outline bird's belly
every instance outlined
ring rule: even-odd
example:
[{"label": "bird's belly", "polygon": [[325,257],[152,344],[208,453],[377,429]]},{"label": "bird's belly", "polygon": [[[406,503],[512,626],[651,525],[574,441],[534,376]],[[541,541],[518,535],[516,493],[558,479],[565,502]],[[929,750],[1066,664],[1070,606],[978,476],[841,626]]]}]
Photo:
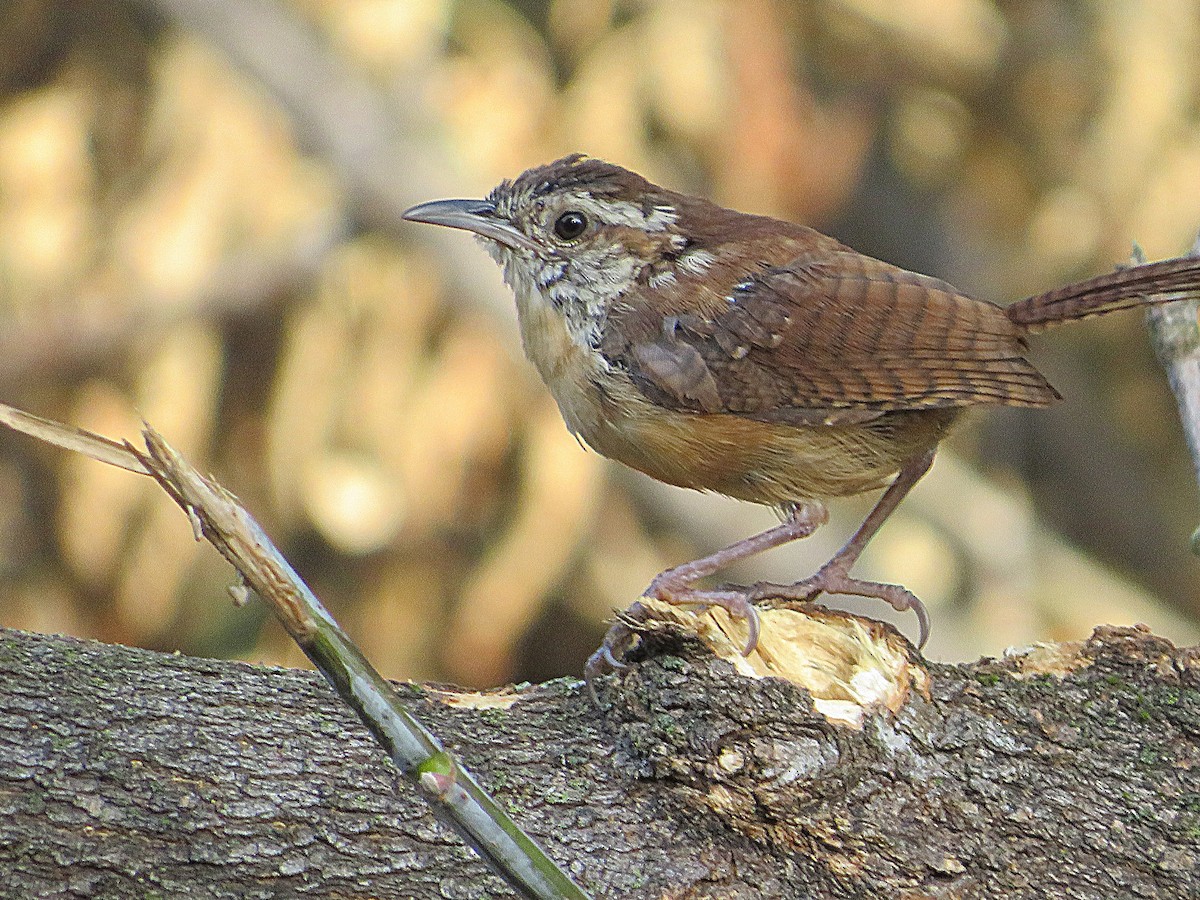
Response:
[{"label": "bird's belly", "polygon": [[569,426],[596,451],[667,483],[773,505],[799,500],[848,496],[880,487],[911,457],[939,442],[955,411],[924,410],[917,413],[890,413],[872,423],[831,426],[808,426],[763,422],[731,414],[702,414],[670,410],[653,403],[622,378],[549,385]]}]

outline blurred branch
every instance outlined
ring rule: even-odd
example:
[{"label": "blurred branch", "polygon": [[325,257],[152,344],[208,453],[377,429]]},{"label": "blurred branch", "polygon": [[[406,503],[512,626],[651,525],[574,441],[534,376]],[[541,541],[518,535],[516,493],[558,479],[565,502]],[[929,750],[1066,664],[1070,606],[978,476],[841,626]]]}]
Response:
[{"label": "blurred branch", "polygon": [[[60,305],[65,311],[54,318],[42,315],[34,326],[11,325],[0,330],[0,384],[9,385],[70,366],[80,366],[97,357],[124,349],[133,339],[184,321],[221,321],[246,318],[279,301],[287,292],[310,283],[319,274],[329,252],[343,236],[343,226],[331,224],[303,235],[290,249],[273,255],[258,253],[227,260],[193,295],[168,299],[144,294],[135,297],[105,298],[103,303],[81,302]],[[94,306],[104,309],[104,316],[90,315],[81,310]]]},{"label": "blurred branch", "polygon": [[205,537],[237,570],[241,580],[234,590],[235,601],[245,601],[250,587],[267,602],[285,628],[344,701],[358,714],[401,772],[419,788],[439,818],[450,825],[522,895],[531,898],[586,898],[572,883],[424,727],[404,707],[394,689],[376,671],[293,570],[259,526],[230,493],[192,468],[148,425],[143,431],[146,451],[79,429],[42,419],[0,404],[0,423],[44,441],[139,474],[149,474],[187,514],[198,539]]},{"label": "blurred branch", "polygon": [[432,179],[429,162],[416,143],[406,137],[414,129],[382,92],[348,68],[314,31],[281,4],[270,0],[144,0],[145,4],[212,44],[234,65],[261,85],[288,111],[304,145],[330,165],[341,182],[348,189],[361,216],[393,232],[401,221],[401,213]]},{"label": "blurred branch", "polygon": [[[415,203],[447,191],[453,180],[445,154],[437,153],[430,142],[415,138],[436,129],[434,122],[421,114],[418,99],[426,94],[415,76],[394,84],[388,92],[380,90],[337,55],[314,30],[275,0],[140,0],[173,22],[197,35],[223,53],[230,63],[261,85],[286,110],[307,150],[327,163],[348,194],[356,216],[365,223],[395,233],[413,234],[411,223],[403,223],[402,212]],[[511,305],[485,253],[463,253],[460,237],[422,228],[417,240],[436,248],[453,278],[456,298],[506,313]]]},{"label": "blurred branch", "polygon": [[[1182,300],[1178,302],[1147,307],[1145,315],[1151,341],[1157,356],[1167,372],[1169,384],[1177,402],[1186,442],[1200,483],[1200,325],[1197,318],[1200,313],[1200,300]],[[1191,537],[1191,551],[1200,556],[1200,526]],[[1135,245],[1132,255],[1133,264],[1142,264],[1147,260],[1141,248]],[[1200,235],[1188,255],[1195,257],[1200,256]]]}]

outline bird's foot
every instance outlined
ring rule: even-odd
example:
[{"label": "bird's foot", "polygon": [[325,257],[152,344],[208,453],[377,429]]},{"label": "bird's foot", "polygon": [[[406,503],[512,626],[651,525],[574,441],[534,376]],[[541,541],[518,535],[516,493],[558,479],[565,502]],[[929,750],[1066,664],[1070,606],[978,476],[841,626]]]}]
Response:
[{"label": "bird's foot", "polygon": [[595,701],[594,679],[604,674],[626,668],[624,657],[636,638],[647,615],[647,608],[638,600],[626,610],[618,613],[597,650],[590,655],[584,666],[584,678]]},{"label": "bird's foot", "polygon": [[[673,572],[668,571],[654,580],[645,593],[647,597],[677,606],[706,609],[716,606],[721,607],[731,616],[746,621],[747,637],[741,653],[748,656],[757,646],[761,630],[760,617],[744,588],[729,588],[718,590],[702,590],[691,587],[687,581],[670,577]],[[617,615],[597,650],[589,657],[584,670],[585,680],[592,690],[593,681],[600,675],[626,668],[624,657],[638,635],[648,615],[646,606],[639,601]]]},{"label": "bird's foot", "polygon": [[811,602],[822,593],[851,595],[875,598],[885,601],[898,611],[913,611],[919,622],[919,649],[925,645],[930,631],[930,620],[927,608],[915,594],[900,585],[862,580],[850,576],[844,567],[834,560],[822,567],[818,572],[806,579],[788,585],[759,582],[748,589],[745,595],[749,603],[775,598]]},{"label": "bird's foot", "polygon": [[748,656],[757,646],[761,630],[761,623],[759,615],[746,588],[733,586],[715,590],[703,590],[692,587],[690,582],[671,577],[673,572],[669,571],[655,578],[646,592],[646,596],[677,606],[707,609],[715,606],[724,609],[732,618],[745,620],[747,628],[747,638],[741,652],[743,656]]}]

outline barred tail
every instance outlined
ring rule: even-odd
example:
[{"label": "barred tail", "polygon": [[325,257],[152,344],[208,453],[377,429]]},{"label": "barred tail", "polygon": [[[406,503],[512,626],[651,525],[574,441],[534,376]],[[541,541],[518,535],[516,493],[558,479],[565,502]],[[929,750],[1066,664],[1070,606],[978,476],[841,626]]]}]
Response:
[{"label": "barred tail", "polygon": [[1127,268],[1020,300],[1006,307],[1005,312],[1008,318],[1027,332],[1035,332],[1059,323],[1073,321],[1132,307],[1179,300],[1200,298],[1200,257],[1182,257]]}]

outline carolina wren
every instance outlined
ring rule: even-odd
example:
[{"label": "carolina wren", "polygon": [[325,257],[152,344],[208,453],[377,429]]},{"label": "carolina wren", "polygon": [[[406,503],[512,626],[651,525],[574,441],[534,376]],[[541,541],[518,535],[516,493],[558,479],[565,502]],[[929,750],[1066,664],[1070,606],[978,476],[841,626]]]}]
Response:
[{"label": "carolina wren", "polygon": [[[656,576],[646,594],[670,603],[723,607],[748,621],[747,654],[757,642],[758,622],[753,603],[770,597],[811,600],[823,592],[873,596],[919,616],[921,645],[929,633],[928,617],[921,601],[902,586],[859,580],[848,573],[867,543],[930,465],[937,445],[964,408],[980,405],[1045,406],[1061,397],[1026,357],[1025,335],[1058,323],[1200,292],[1200,260],[1181,258],[1127,268],[1003,306],[964,295],[948,283],[865,256],[810,228],[767,217],[745,214],[657,186],[627,169],[573,154],[498,185],[484,200],[444,200],[417,205],[404,214],[410,220],[464,229],[480,236],[514,291],[524,349],[553,395],[569,429],[595,450],[664,482],[773,506],[782,513],[781,525]],[[827,517],[822,501],[884,487],[891,483],[850,541],[814,575],[799,582],[707,590],[694,584],[739,559],[811,534]],[[613,632],[600,653],[612,662]]]}]

